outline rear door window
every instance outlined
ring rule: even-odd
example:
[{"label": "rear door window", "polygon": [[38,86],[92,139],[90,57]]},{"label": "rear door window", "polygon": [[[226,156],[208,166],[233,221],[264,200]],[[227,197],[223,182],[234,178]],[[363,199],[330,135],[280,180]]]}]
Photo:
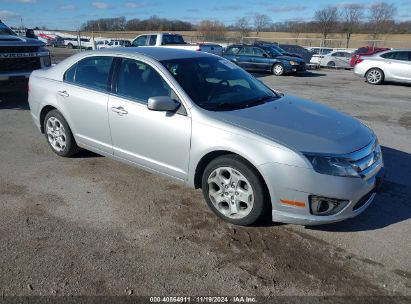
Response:
[{"label": "rear door window", "polygon": [[152,46],[156,45],[157,35],[150,35],[149,44],[151,46]]},{"label": "rear door window", "polygon": [[83,59],[66,71],[64,78],[65,81],[90,88],[103,91],[107,90],[109,76],[113,58],[108,56],[96,56]]}]

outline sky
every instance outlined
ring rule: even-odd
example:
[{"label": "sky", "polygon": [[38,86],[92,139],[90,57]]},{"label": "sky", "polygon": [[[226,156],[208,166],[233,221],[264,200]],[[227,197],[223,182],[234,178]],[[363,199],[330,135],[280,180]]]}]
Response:
[{"label": "sky", "polygon": [[[43,26],[53,29],[77,30],[83,22],[92,19],[125,16],[127,20],[134,18],[145,19],[153,15],[163,18],[184,20],[195,24],[204,19],[216,19],[223,22],[227,25],[235,23],[241,17],[251,18],[256,14],[266,14],[275,22],[279,22],[291,20],[312,20],[315,11],[328,5],[336,5],[342,7],[350,3],[360,4],[366,7],[375,2],[375,0],[338,1],[322,0],[309,1],[305,0],[262,0],[258,1],[244,0],[151,0],[119,0],[115,1],[105,0],[52,0],[0,0],[0,19],[11,26],[20,26],[22,21],[24,26],[28,27]],[[398,9],[396,20],[411,20],[411,0],[390,0],[386,2],[395,4]]]}]

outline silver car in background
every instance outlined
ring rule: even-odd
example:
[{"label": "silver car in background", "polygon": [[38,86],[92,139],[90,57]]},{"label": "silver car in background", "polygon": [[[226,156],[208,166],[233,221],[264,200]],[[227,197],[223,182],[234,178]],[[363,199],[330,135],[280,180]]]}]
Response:
[{"label": "silver car in background", "polygon": [[350,62],[352,55],[352,53],[345,51],[333,51],[323,56],[320,61],[320,66],[323,66],[331,68],[340,68],[351,69]]},{"label": "silver car in background", "polygon": [[32,72],[29,85],[29,102],[32,118],[54,152],[61,156],[71,156],[83,148],[185,183],[189,186],[202,189],[205,200],[213,212],[226,221],[240,225],[249,225],[268,215],[273,221],[308,225],[340,221],[358,215],[368,207],[374,198],[383,166],[381,150],[376,137],[370,129],[355,119],[325,106],[299,98],[278,93],[226,59],[206,53],[174,49],[142,47],[78,53],[50,69]]},{"label": "silver car in background", "polygon": [[354,68],[354,74],[361,77],[364,77],[368,83],[376,85],[381,84],[385,81],[389,81],[405,83],[411,83],[411,49],[394,49],[375,54],[370,56],[364,56],[361,58],[361,62],[357,63]]}]

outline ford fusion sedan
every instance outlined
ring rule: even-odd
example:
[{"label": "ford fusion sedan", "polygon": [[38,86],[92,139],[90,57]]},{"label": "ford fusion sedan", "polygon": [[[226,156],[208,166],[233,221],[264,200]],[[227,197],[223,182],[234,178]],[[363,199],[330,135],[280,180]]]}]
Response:
[{"label": "ford fusion sedan", "polygon": [[269,72],[277,76],[281,76],[287,73],[292,73],[306,70],[306,65],[304,60],[300,58],[286,56],[270,46],[262,45],[255,46],[245,45],[232,45],[227,48],[224,57],[246,70],[250,71]]},{"label": "ford fusion sedan", "polygon": [[375,196],[383,165],[381,150],[376,137],[370,129],[355,119],[325,106],[295,97],[277,93],[231,62],[216,55],[185,50],[144,47],[79,53],[51,68],[32,73],[29,85],[29,102],[32,118],[54,152],[65,157],[73,155],[83,148],[176,180],[195,188],[201,188],[206,202],[216,215],[229,222],[240,225],[249,225],[268,215],[273,221],[300,224],[321,224],[339,221],[358,215],[370,205]]},{"label": "ford fusion sedan", "polygon": [[371,56],[362,57],[355,66],[354,70],[354,74],[361,77],[364,77],[367,82],[374,85],[382,84],[385,81],[389,81],[407,83],[411,83],[411,49],[401,49],[396,50],[391,50],[378,53]]}]

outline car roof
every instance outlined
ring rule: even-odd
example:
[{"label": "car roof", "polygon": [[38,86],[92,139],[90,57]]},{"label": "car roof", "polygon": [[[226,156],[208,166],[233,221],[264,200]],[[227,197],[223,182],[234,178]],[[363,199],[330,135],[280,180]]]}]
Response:
[{"label": "car roof", "polygon": [[116,48],[115,50],[107,49],[93,51],[90,53],[100,54],[98,53],[104,52],[105,54],[109,53],[114,56],[123,55],[138,54],[147,56],[159,61],[177,59],[195,58],[206,57],[215,57],[217,56],[208,53],[188,50],[168,48],[166,47],[146,47],[142,46],[138,47]]}]

